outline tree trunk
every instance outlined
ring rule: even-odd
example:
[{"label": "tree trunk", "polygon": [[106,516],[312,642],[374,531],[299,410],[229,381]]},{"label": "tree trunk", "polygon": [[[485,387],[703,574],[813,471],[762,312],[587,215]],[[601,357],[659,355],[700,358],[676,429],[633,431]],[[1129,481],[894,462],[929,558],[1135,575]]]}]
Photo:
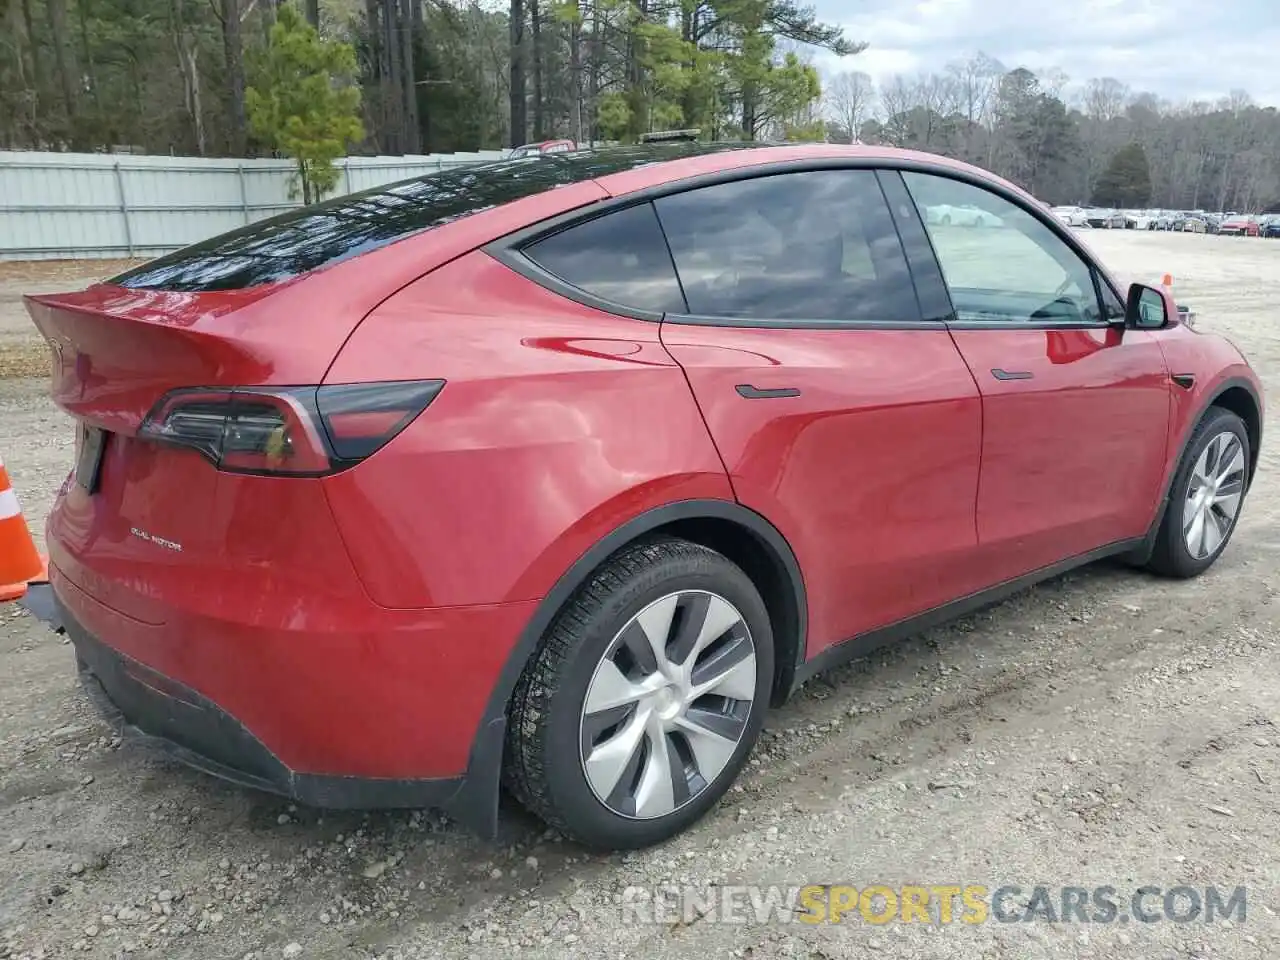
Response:
[{"label": "tree trunk", "polygon": [[171,0],[170,8],[172,37],[177,63],[183,82],[184,103],[191,123],[192,140],[198,155],[203,156],[205,152],[205,140],[197,64],[198,46],[194,38],[189,36],[182,19],[182,0]]},{"label": "tree trunk", "polygon": [[425,78],[425,65],[420,69],[416,61],[416,53],[426,49],[427,40],[424,10],[425,0],[411,0],[412,12],[412,25],[415,55],[413,78],[415,82],[413,91],[415,126],[416,133],[415,144],[420,151],[430,152],[430,116],[420,94],[424,88],[418,83]]},{"label": "tree trunk", "polygon": [[[682,94],[682,109],[683,125],[687,128],[699,125],[701,111],[699,101],[700,92],[695,83],[689,83]],[[699,4],[686,2],[681,19],[681,35],[684,42],[695,48],[698,42],[697,32],[699,11]],[[685,61],[684,65],[690,77],[694,77],[696,51]]]},{"label": "tree trunk", "polygon": [[47,125],[41,122],[46,115],[45,111],[47,102],[48,76],[46,61],[42,56],[36,39],[35,26],[31,8],[31,0],[21,0],[21,10],[27,41],[31,52],[34,87],[31,99],[30,110],[35,138],[33,143],[38,146],[46,146],[44,142],[47,137]]},{"label": "tree trunk", "polygon": [[[644,44],[634,29],[628,33],[626,52],[626,97],[629,108],[628,133],[630,139],[638,140],[640,134],[649,131],[648,102],[647,93],[645,89],[645,73],[641,60]],[[642,23],[647,20],[649,9],[648,0],[638,0],[638,22]]]},{"label": "tree trunk", "polygon": [[198,45],[193,37],[189,42],[186,52],[187,73],[190,79],[190,109],[195,131],[197,152],[199,156],[204,156],[207,148],[201,94],[199,73],[197,63]]},{"label": "tree trunk", "polygon": [[320,20],[319,0],[305,0],[305,16],[308,23],[319,32]]},{"label": "tree trunk", "polygon": [[384,38],[381,30],[378,0],[365,0],[366,27],[368,54],[368,66],[364,76],[365,93],[364,98],[368,120],[368,135],[375,151],[381,152],[385,150],[386,111],[384,88],[386,71]]},{"label": "tree trunk", "polygon": [[227,147],[230,154],[237,157],[244,156],[246,150],[247,130],[245,103],[245,77],[240,13],[241,9],[241,0],[221,0],[221,10],[224,56],[227,75],[226,104],[228,119]]},{"label": "tree trunk", "polygon": [[511,0],[510,5],[510,145],[514,147],[525,143],[528,130],[526,107],[526,87],[524,63],[524,13],[523,0]]},{"label": "tree trunk", "polygon": [[402,148],[405,153],[417,154],[421,152],[421,140],[418,115],[416,74],[414,50],[414,18],[413,7],[419,0],[402,0],[399,11],[402,54],[402,94],[404,106],[403,121],[403,141]]},{"label": "tree trunk", "polygon": [[582,26],[579,20],[575,18],[570,25],[569,50],[571,79],[573,98],[572,126],[575,143],[581,146],[584,138],[583,121],[583,95]]},{"label": "tree trunk", "polygon": [[95,113],[100,114],[100,107],[95,67],[91,49],[88,24],[89,0],[79,0],[77,7],[80,31],[81,55],[83,59],[85,75],[89,89],[90,96],[95,109]]},{"label": "tree trunk", "polygon": [[77,138],[75,123],[77,112],[77,93],[80,85],[78,67],[73,46],[69,42],[67,0],[46,0],[49,25],[54,56],[54,62],[73,143]]},{"label": "tree trunk", "polygon": [[603,45],[599,12],[599,0],[591,0],[591,15],[592,31],[589,46],[588,89],[588,115],[590,119],[590,139],[592,143],[600,139],[599,120],[599,100],[602,65],[602,55]]},{"label": "tree trunk", "polygon": [[532,35],[532,58],[534,99],[533,139],[538,142],[547,138],[546,113],[543,79],[543,45],[541,33],[541,20],[539,0],[529,0]]},{"label": "tree trunk", "polygon": [[23,20],[24,10],[16,2],[9,6],[9,32],[14,38],[16,51],[15,64],[22,106],[19,115],[14,117],[13,135],[16,142],[38,147],[39,141],[37,102],[38,92],[38,82],[34,76],[33,59],[38,59],[38,52]]},{"label": "tree trunk", "polygon": [[402,47],[397,38],[397,0],[380,0],[386,63],[383,84],[388,153],[404,153],[403,134],[404,129],[403,112],[404,103],[403,88]]},{"label": "tree trunk", "polygon": [[749,81],[743,83],[742,94],[742,132],[745,139],[754,140],[758,119],[757,112],[758,108],[755,85]]}]

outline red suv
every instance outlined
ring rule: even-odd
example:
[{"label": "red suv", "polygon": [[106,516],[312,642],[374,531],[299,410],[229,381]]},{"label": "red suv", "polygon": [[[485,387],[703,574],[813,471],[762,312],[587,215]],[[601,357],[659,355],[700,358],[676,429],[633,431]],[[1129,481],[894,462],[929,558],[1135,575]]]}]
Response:
[{"label": "red suv", "polygon": [[[319,806],[438,806],[486,833],[495,829],[500,783],[549,823],[589,844],[620,849],[658,842],[687,827],[716,802],[742,768],[766,713],[819,669],[1082,563],[1115,555],[1178,578],[1203,572],[1227,545],[1257,463],[1263,416],[1259,379],[1230,342],[1186,327],[1165,290],[1117,286],[1075,236],[1029,195],[970,166],[922,154],[859,146],[730,147],[683,143],[526,158],[433,175],[299,210],[165,256],[83,292],[29,298],[30,313],[54,350],[53,397],[78,423],[77,457],[48,522],[52,587],[87,683],[122,720],[204,770]],[[977,207],[999,224],[983,231],[934,222],[930,207]]]}]

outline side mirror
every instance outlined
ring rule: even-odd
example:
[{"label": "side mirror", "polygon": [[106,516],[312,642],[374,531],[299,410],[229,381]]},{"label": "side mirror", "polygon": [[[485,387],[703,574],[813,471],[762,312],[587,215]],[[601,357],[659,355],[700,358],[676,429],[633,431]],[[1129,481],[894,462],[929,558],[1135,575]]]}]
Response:
[{"label": "side mirror", "polygon": [[1161,329],[1177,323],[1179,318],[1178,306],[1172,295],[1165,288],[1135,283],[1130,286],[1126,300],[1125,326],[1132,329]]}]

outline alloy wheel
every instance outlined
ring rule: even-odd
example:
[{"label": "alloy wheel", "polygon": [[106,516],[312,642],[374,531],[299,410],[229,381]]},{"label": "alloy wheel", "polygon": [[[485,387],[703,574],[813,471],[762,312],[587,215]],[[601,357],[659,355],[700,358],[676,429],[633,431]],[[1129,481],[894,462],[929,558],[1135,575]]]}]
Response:
[{"label": "alloy wheel", "polygon": [[589,684],[579,721],[582,769],[596,798],[616,815],[637,819],[653,819],[673,813],[702,793],[729,765],[751,717],[757,682],[757,666],[753,640],[742,613],[725,598],[703,590],[673,592],[650,603],[631,618],[610,643]]},{"label": "alloy wheel", "polygon": [[1218,550],[1230,532],[1238,513],[1243,495],[1246,463],[1242,444],[1234,432],[1224,431],[1213,437],[1198,457],[1189,478],[1183,515],[1183,536],[1188,553],[1197,560],[1210,556]]}]

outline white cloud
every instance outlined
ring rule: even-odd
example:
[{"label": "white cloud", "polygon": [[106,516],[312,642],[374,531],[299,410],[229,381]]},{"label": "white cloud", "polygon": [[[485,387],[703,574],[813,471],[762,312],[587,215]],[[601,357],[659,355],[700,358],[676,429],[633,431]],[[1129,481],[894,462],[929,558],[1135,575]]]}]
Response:
[{"label": "white cloud", "polygon": [[1280,106],[1280,74],[1274,67],[1280,47],[1280,0],[1078,0],[1074,3],[1038,3],[1031,0],[817,0],[818,18],[844,26],[848,38],[868,42],[870,47],[857,57],[839,58],[821,52],[813,58],[822,71],[860,70],[879,81],[896,73],[942,70],[947,63],[970,58],[981,50],[1011,69],[1022,65],[1033,70],[1062,69],[1077,86],[1094,77],[1115,77],[1136,92],[1151,92],[1174,102],[1196,99],[1214,101],[1237,89],[1247,90],[1258,103]]}]

